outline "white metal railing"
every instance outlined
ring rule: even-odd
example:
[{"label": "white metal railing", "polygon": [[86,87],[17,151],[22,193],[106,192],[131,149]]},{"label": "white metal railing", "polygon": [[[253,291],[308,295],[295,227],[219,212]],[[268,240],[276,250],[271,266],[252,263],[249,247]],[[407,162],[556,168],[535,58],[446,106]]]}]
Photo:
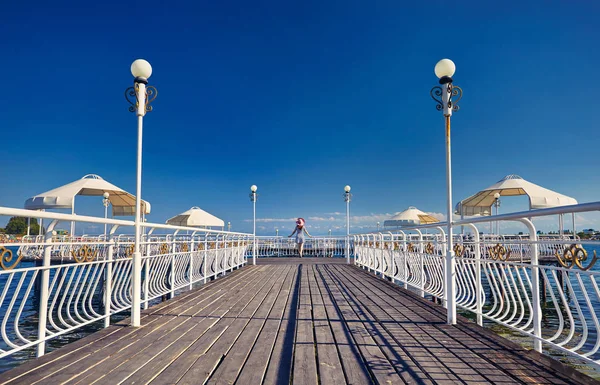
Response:
[{"label": "white metal railing", "polygon": [[[46,341],[74,331],[92,324],[108,326],[113,315],[131,310],[133,235],[116,234],[118,230],[132,231],[134,222],[36,211],[35,216],[51,220],[46,235],[26,237],[17,241],[3,237],[0,241],[0,335],[0,358],[28,349],[36,349],[38,357],[44,353]],[[203,230],[158,224],[144,223],[145,234],[142,239],[142,307],[147,308],[164,296],[173,297],[178,291],[190,289],[196,283],[206,282],[246,264],[246,254],[253,237],[248,234]],[[108,236],[83,236],[71,237],[54,235],[53,230],[59,221],[73,221],[82,223],[105,223],[111,226]],[[31,211],[0,207],[0,216],[33,216]]]},{"label": "white metal railing", "polygon": [[[340,257],[345,256],[345,237],[316,237],[306,238],[304,242],[304,246],[303,255],[310,257]],[[298,256],[298,249],[297,244],[294,238],[282,237],[257,236],[257,257],[291,257]]]},{"label": "white metal railing", "polygon": [[[486,319],[530,337],[536,350],[552,349],[570,354],[589,362],[600,364],[600,265],[596,265],[596,249],[600,249],[600,242],[564,236],[538,236],[531,218],[568,213],[600,210],[600,202],[466,220],[454,223],[454,227],[464,225],[471,235],[455,235],[453,255],[456,266],[455,284],[456,288],[455,299],[458,307],[474,315],[481,326]],[[437,298],[446,306],[445,296],[446,240],[444,223],[403,229],[402,231],[353,235],[355,263],[420,294]],[[525,225],[528,236],[480,236],[478,224],[486,224],[491,221],[517,221]],[[426,230],[436,234],[423,234]]]}]

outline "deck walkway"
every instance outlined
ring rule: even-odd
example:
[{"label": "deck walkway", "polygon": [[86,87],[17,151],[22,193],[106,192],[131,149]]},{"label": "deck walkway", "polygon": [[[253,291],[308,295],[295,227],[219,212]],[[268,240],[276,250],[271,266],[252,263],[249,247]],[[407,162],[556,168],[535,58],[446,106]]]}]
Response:
[{"label": "deck walkway", "polygon": [[130,328],[124,323],[112,326],[0,375],[0,384],[199,384],[403,384],[549,383],[560,384],[595,383],[592,379],[541,354],[525,350],[485,329],[463,320],[456,326],[446,325],[443,309],[341,260],[339,259],[288,259],[261,260],[259,265],[239,269],[227,276],[142,312],[142,328]]}]

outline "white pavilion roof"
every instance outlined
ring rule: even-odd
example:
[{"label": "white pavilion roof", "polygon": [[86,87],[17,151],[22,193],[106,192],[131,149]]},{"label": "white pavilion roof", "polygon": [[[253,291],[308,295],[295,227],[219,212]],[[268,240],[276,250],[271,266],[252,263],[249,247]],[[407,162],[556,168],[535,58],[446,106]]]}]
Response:
[{"label": "white pavilion roof", "polygon": [[440,221],[438,219],[412,206],[402,212],[397,214],[388,220],[384,221],[384,227],[411,226],[423,224],[427,224],[436,223]]},{"label": "white pavilion roof", "polygon": [[530,209],[537,209],[578,204],[577,200],[571,197],[556,192],[537,185],[526,180],[517,175],[508,175],[501,180],[489,187],[463,200],[456,205],[455,210],[456,214],[460,214],[462,209],[465,216],[486,215],[491,215],[491,207],[495,200],[494,194],[498,193],[502,196],[513,196],[528,195],[530,204]]},{"label": "white pavilion roof", "polygon": [[167,220],[166,223],[172,225],[194,227],[224,227],[224,221],[217,217],[203,210],[198,207],[192,207],[192,208],[182,213]]},{"label": "white pavilion roof", "polygon": [[[89,174],[80,179],[62,186],[30,198],[25,203],[24,208],[32,210],[51,209],[73,209],[74,205],[74,200],[76,195],[89,196],[102,196],[105,192],[109,192],[109,198],[112,208],[113,216],[131,216],[135,215],[135,196],[112,184],[97,175]],[[145,214],[149,214],[151,209],[150,203],[142,200],[142,210]]]}]

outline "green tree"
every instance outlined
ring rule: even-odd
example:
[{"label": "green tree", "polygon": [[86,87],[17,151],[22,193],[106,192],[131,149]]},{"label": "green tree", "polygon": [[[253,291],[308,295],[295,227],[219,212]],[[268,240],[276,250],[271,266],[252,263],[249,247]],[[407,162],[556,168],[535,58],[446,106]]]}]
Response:
[{"label": "green tree", "polygon": [[[23,217],[11,217],[6,226],[4,230],[6,234],[22,235],[27,233],[27,218]],[[30,234],[35,235],[39,234],[39,225],[36,218],[31,218],[30,225]]]}]

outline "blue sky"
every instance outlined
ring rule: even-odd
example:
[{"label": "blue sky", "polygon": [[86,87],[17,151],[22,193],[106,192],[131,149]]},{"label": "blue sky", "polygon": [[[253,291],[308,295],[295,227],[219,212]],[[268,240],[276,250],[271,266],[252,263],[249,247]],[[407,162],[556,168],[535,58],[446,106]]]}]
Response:
[{"label": "blue sky", "polygon": [[[600,6],[594,2],[539,1],[521,2],[354,2],[350,1],[188,2],[30,2],[3,3],[0,14],[2,94],[0,109],[4,149],[0,206],[21,207],[27,198],[94,172],[128,191],[135,192],[136,121],[122,94],[133,82],[128,68],[133,60],[142,56],[154,66],[150,83],[159,89],[153,110],[145,119],[142,197],[152,203],[151,221],[160,223],[191,206],[199,206],[232,223],[233,230],[250,231],[251,206],[248,197],[250,184],[259,185],[258,217],[264,220],[307,217],[316,234],[343,225],[343,185],[352,185],[354,226],[358,230],[411,205],[429,212],[443,213],[445,198],[444,122],[428,93],[437,82],[432,67],[445,56],[456,62],[455,83],[465,90],[460,111],[453,116],[453,162],[455,203],[512,173],[585,202],[599,200],[596,76],[598,72],[600,27],[596,21]],[[102,215],[101,198],[82,198],[77,201],[78,214]],[[291,229],[292,222],[261,221],[260,233],[272,233],[275,227]],[[501,212],[526,209],[526,201],[504,199]],[[591,227],[598,219],[592,215],[581,219]]]}]

